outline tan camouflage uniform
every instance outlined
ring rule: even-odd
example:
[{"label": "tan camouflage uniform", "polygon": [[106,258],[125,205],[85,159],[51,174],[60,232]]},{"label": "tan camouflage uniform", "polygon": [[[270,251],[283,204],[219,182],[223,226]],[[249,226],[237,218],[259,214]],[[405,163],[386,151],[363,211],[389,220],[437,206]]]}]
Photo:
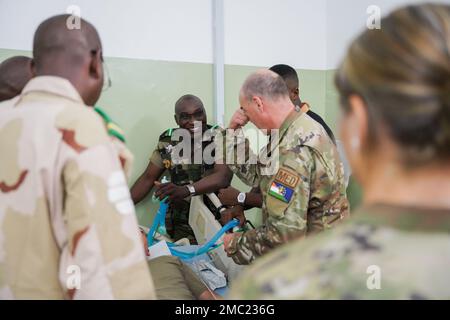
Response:
[{"label": "tan camouflage uniform", "polygon": [[[336,148],[322,126],[307,115],[296,108],[283,123],[279,131],[278,142],[268,146],[259,154],[263,154],[269,149],[272,154],[273,158],[277,159],[277,146],[279,159],[279,168],[275,175],[265,175],[262,171],[264,167],[261,163],[253,164],[233,165],[229,166],[239,178],[251,187],[259,183],[263,199],[262,211],[264,224],[260,227],[246,232],[234,237],[230,244],[229,249],[234,261],[239,264],[249,264],[257,257],[266,253],[275,247],[292,239],[302,237],[330,228],[332,224],[344,218],[348,213],[348,203],[345,190],[343,167]],[[248,146],[242,135],[236,134],[238,139],[235,144],[227,142],[227,153],[236,152],[240,144],[246,144],[247,152],[250,152]]]},{"label": "tan camouflage uniform", "polygon": [[[214,163],[210,164],[205,163],[203,156],[201,163],[195,164],[192,157],[183,157],[180,164],[173,163],[173,151],[178,142],[173,139],[173,133],[179,128],[173,128],[165,131],[160,135],[158,143],[150,158],[150,162],[159,167],[167,169],[170,175],[170,181],[179,186],[191,184],[198,181],[210,173],[214,166]],[[195,236],[192,229],[189,224],[190,197],[189,197],[178,203],[170,203],[166,218],[166,229],[170,236],[176,241],[182,238],[188,238],[192,244],[196,244]],[[201,145],[194,145],[191,150],[193,154],[197,148],[203,155],[203,150],[209,145],[214,142],[214,135],[217,128],[207,124],[208,131],[204,133]]]},{"label": "tan camouflage uniform", "polygon": [[348,220],[329,232],[304,241],[296,241],[260,259],[234,282],[230,295],[231,299],[450,299],[450,211],[376,205],[359,209]]},{"label": "tan camouflage uniform", "polygon": [[[123,172],[116,152],[113,148],[101,118],[93,109],[85,106],[75,88],[66,80],[58,77],[43,76],[32,79],[26,86],[20,96],[0,104],[0,299],[16,298],[41,299],[142,299],[155,298],[153,283],[143,251],[134,209]],[[76,282],[77,274],[81,275],[79,290]]]}]

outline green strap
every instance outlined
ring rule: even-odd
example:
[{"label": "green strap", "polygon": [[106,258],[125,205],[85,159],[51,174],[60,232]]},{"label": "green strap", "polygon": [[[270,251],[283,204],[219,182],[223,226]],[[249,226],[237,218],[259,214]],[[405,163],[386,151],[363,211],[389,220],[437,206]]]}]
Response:
[{"label": "green strap", "polygon": [[98,107],[94,107],[94,109],[103,119],[106,125],[108,134],[117,138],[123,142],[125,143],[125,139],[123,130],[115,123],[105,111]]}]

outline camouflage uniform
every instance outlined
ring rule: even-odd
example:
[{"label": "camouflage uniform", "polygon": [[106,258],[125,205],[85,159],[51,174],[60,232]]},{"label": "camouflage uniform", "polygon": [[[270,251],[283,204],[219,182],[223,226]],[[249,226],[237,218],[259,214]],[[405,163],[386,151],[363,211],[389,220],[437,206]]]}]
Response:
[{"label": "camouflage uniform", "polygon": [[[297,107],[284,122],[279,131],[278,141],[268,145],[260,154],[272,154],[272,159],[279,160],[277,174],[268,175],[263,172],[264,166],[260,163],[252,164],[248,161],[242,165],[231,165],[230,167],[239,178],[251,187],[259,184],[263,198],[262,211],[264,224],[260,227],[246,232],[234,237],[230,244],[229,249],[234,261],[239,264],[250,264],[256,257],[264,254],[273,248],[294,238],[302,237],[330,228],[332,224],[340,220],[348,214],[348,202],[346,197],[343,167],[336,148],[322,126],[304,113]],[[251,151],[242,135],[236,134],[238,142],[232,143],[227,142],[227,154],[234,151],[237,155],[237,150],[241,144],[246,144],[247,153]]]},{"label": "camouflage uniform", "polygon": [[101,118],[93,109],[86,107],[77,91],[67,80],[57,77],[43,76],[32,79],[26,86],[21,95],[0,105],[0,299],[16,298],[39,299],[115,299],[136,299],[155,298],[153,283],[143,251],[134,209],[116,151],[112,147]]},{"label": "camouflage uniform", "polygon": [[304,241],[296,241],[260,259],[233,284],[230,297],[234,299],[450,299],[450,211],[396,207],[384,205],[375,205],[359,209],[348,220],[329,232]]},{"label": "camouflage uniform", "polygon": [[[191,184],[201,179],[211,172],[214,166],[214,163],[209,164],[205,163],[202,156],[202,163],[195,164],[192,157],[183,157],[181,164],[175,164],[172,158],[172,153],[175,147],[180,142],[172,140],[174,132],[178,129],[167,129],[160,135],[158,143],[150,158],[151,163],[161,168],[168,169],[170,176],[170,181],[179,186]],[[190,197],[188,197],[178,203],[171,203],[166,216],[166,229],[169,235],[176,241],[182,238],[188,238],[192,244],[196,244],[195,236],[192,229],[189,224]],[[214,135],[216,130],[216,126],[207,125],[208,131],[203,135],[202,144],[193,146],[191,151],[200,150],[201,152],[209,145],[214,142]]]}]

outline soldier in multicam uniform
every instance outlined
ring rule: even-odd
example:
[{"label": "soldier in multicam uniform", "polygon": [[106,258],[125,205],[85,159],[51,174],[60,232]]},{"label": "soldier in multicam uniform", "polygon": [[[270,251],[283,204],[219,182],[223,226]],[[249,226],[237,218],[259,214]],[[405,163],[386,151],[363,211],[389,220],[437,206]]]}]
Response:
[{"label": "soldier in multicam uniform", "polygon": [[36,31],[33,50],[33,68],[35,76],[26,86],[20,95],[0,105],[0,298],[69,299],[116,298],[146,299],[155,298],[153,283],[141,246],[134,209],[116,151],[111,144],[101,117],[87,105],[94,105],[100,95],[103,82],[102,57],[100,39],[94,27],[81,18],[81,29],[68,30],[65,24],[70,15],[60,15],[44,21]]},{"label": "soldier in multicam uniform", "polygon": [[345,222],[330,232],[304,241],[296,241],[259,260],[233,283],[230,298],[235,299],[450,299],[450,166],[450,70],[448,48],[450,41],[450,5],[424,4],[400,8],[381,20],[382,30],[367,30],[354,41],[336,75],[336,84],[340,94],[342,112],[341,135],[354,173],[364,190],[364,204]]},{"label": "soldier in multicam uniform", "polygon": [[[211,151],[211,162],[203,156],[206,149],[214,146],[214,138],[220,129],[207,124],[206,113],[202,102],[198,97],[191,95],[184,95],[175,103],[175,119],[180,128],[166,130],[160,135],[158,143],[150,158],[149,164],[144,173],[140,176],[131,189],[131,193],[134,203],[138,203],[148,194],[156,183],[157,187],[155,194],[161,200],[167,197],[169,202],[169,209],[166,216],[166,229],[171,238],[176,241],[182,238],[188,238],[192,244],[196,243],[195,237],[189,223],[190,196],[214,192],[229,185],[232,177],[232,173],[225,164],[214,164],[215,152]],[[175,158],[177,145],[183,141],[191,146],[191,154]],[[160,184],[157,181],[167,169],[170,175],[170,183]],[[183,128],[192,141],[185,141],[177,137]],[[200,161],[194,161],[194,155],[197,151],[201,157]],[[194,139],[197,134],[200,139]]]},{"label": "soldier in multicam uniform", "polygon": [[[279,245],[296,238],[303,237],[328,229],[348,214],[348,203],[346,197],[342,164],[335,146],[321,125],[292,104],[285,82],[281,77],[271,71],[263,70],[251,75],[243,85],[240,95],[241,110],[236,111],[230,123],[230,129],[237,129],[246,124],[248,119],[261,129],[279,129],[277,137],[271,139],[268,145],[259,155],[267,154],[270,166],[277,165],[278,170],[271,172],[260,162],[253,165],[249,156],[243,164],[234,163],[230,165],[235,174],[249,186],[259,185],[263,197],[262,210],[264,224],[259,228],[242,233],[227,235],[224,240],[226,252],[239,264],[249,264],[257,257],[262,255]],[[237,153],[243,143],[248,150],[248,144],[238,129],[234,135],[235,142],[227,136],[226,154],[236,153],[236,160],[240,157]]]}]

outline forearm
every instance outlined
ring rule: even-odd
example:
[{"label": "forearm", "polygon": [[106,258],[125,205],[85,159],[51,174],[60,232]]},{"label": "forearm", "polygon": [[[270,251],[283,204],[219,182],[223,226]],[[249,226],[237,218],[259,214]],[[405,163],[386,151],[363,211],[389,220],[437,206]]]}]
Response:
[{"label": "forearm", "polygon": [[136,204],[143,200],[154,186],[154,179],[147,177],[145,173],[138,178],[138,179],[132,187],[130,193],[131,191],[131,196],[134,204]]},{"label": "forearm", "polygon": [[247,140],[241,128],[232,134],[227,133],[225,147],[226,152],[224,157],[226,160],[225,162],[230,170],[239,177],[239,179],[249,186],[253,187],[258,184],[259,176],[259,167],[257,164],[257,157],[250,147],[248,139]]},{"label": "forearm", "polygon": [[196,194],[203,194],[215,192],[222,188],[228,187],[230,183],[232,175],[231,172],[225,174],[221,172],[215,172],[194,183],[193,185],[196,191]]},{"label": "forearm", "polygon": [[271,221],[260,227],[252,230],[247,231],[236,236],[230,243],[229,250],[230,254],[235,262],[242,265],[250,264],[258,257],[265,254],[274,248],[287,242],[291,239],[302,237],[306,235],[306,221],[288,225],[293,222],[284,221],[287,219],[280,219],[275,222]]},{"label": "forearm", "polygon": [[263,200],[262,199],[262,194],[253,192],[249,192],[247,193],[246,194],[245,205],[245,209],[248,210],[252,208],[261,208]]}]

